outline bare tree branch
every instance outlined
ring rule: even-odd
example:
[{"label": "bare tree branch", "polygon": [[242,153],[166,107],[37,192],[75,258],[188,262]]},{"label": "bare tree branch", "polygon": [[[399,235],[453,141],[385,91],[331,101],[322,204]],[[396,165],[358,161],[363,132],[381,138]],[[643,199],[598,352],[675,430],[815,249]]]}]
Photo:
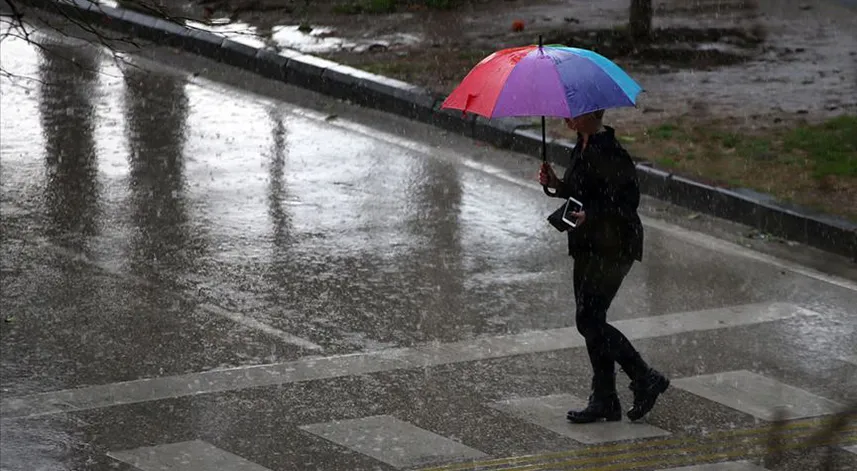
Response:
[{"label": "bare tree branch", "polygon": [[[81,47],[92,45],[98,46],[110,54],[113,62],[120,70],[137,66],[127,59],[122,50],[138,50],[144,47],[137,38],[113,31],[107,22],[110,18],[99,3],[93,1],[93,8],[103,11],[102,20],[76,13],[72,6],[62,0],[55,0],[40,9],[33,7],[25,0],[0,0],[0,41],[7,40],[23,41],[49,54],[54,53],[37,39],[41,32],[47,31],[60,36],[82,41]],[[174,14],[165,7],[158,6],[151,0],[127,0],[119,3],[119,6],[173,22],[192,29],[209,31],[205,24],[207,20]],[[260,35],[250,31],[230,30],[219,31],[228,37],[247,36],[260,40]],[[0,74],[6,78],[11,78],[14,74],[0,65]],[[223,24],[218,24],[217,28],[231,24],[235,19],[234,15]],[[68,59],[78,67],[85,66]]]},{"label": "bare tree branch", "polygon": [[0,68],[0,78],[7,82],[12,86],[20,88],[27,90],[31,90],[29,86],[19,83],[23,81],[33,82],[40,85],[44,85],[45,82],[35,77],[32,77],[15,74],[10,73]]},{"label": "bare tree branch", "polygon": [[[86,66],[63,54],[55,51],[51,48],[48,41],[44,41],[39,32],[53,33],[58,36],[81,41],[80,47],[97,46],[103,51],[109,53],[113,62],[120,71],[137,66],[127,59],[125,54],[121,49],[140,49],[143,45],[134,37],[117,33],[92,20],[73,13],[69,13],[68,5],[63,5],[61,0],[56,1],[45,10],[38,10],[28,6],[26,1],[12,0],[3,0],[0,4],[0,41],[22,41],[46,54],[54,55],[84,70]],[[17,86],[27,87],[22,81],[43,83],[34,77],[21,77],[0,65],[0,77]],[[147,12],[154,14],[159,13],[154,8],[147,6]],[[114,75],[99,69],[94,72],[111,76]],[[162,13],[156,16],[167,17]],[[110,19],[106,14],[102,18]]]}]

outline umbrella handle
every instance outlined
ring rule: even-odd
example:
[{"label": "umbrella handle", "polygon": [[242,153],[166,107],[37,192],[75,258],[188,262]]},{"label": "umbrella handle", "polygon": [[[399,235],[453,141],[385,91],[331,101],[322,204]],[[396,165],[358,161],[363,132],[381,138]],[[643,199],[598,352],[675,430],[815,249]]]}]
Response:
[{"label": "umbrella handle", "polygon": [[543,190],[546,195],[552,197],[556,195],[556,192],[551,192],[547,186],[545,185],[543,185]]}]

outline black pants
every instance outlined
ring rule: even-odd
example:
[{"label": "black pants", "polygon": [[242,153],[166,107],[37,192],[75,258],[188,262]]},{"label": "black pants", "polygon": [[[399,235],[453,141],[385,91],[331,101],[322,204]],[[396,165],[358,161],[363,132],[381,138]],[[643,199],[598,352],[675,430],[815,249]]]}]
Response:
[{"label": "black pants", "polygon": [[619,364],[632,381],[642,377],[647,372],[648,367],[629,341],[621,332],[606,321],[607,312],[623,280],[630,270],[634,261],[601,257],[595,254],[583,253],[574,256],[574,287],[576,306],[576,323],[578,330],[585,339],[593,371],[593,393],[598,394],[611,394],[616,392],[615,377],[615,363]]}]

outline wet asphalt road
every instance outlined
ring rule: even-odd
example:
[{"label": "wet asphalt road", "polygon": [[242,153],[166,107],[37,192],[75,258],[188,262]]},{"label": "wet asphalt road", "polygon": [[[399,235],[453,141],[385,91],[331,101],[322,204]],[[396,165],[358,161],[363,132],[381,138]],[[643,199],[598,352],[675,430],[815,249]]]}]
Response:
[{"label": "wet asphalt road", "polygon": [[[704,441],[724,431],[758,430],[776,404],[789,405],[799,426],[857,399],[857,280],[825,275],[647,217],[646,259],[633,268],[610,313],[652,364],[674,378],[674,385],[645,423],[625,429],[577,428],[550,421],[587,394],[589,367],[572,319],[571,261],[565,254],[565,239],[543,221],[558,203],[540,193],[533,160],[485,148],[427,127],[355,109],[298,90],[253,79],[222,66],[153,49],[156,62],[132,57],[123,77],[113,60],[92,47],[49,40],[51,53],[11,40],[2,43],[2,68],[37,81],[3,79],[0,182],[2,245],[2,434],[2,470],[156,469],[389,470],[493,460],[479,469],[667,469],[699,462],[747,459],[759,465],[753,443],[736,442],[719,455],[704,450]],[[813,469],[819,457],[791,451],[778,469]],[[642,452],[660,436],[686,440],[661,457]],[[840,469],[857,466],[857,454],[834,446]],[[853,266],[834,260],[827,269],[853,274]],[[538,468],[541,459],[565,462]],[[506,458],[537,454],[524,462]]]}]

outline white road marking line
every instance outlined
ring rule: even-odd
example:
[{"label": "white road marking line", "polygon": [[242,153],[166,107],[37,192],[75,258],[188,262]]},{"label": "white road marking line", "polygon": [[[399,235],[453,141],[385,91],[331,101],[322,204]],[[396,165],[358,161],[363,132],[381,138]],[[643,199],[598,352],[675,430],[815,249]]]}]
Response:
[{"label": "white road marking line", "polygon": [[[9,398],[0,401],[0,418],[27,417],[93,409],[203,394],[324,379],[402,369],[410,369],[582,347],[585,343],[574,326],[490,337],[484,337],[445,344],[432,343],[412,348],[399,348],[363,353],[316,358],[309,357],[286,363],[247,366],[179,375],[144,379]],[[792,304],[778,303],[763,303],[618,321],[612,323],[633,340],[759,324],[804,316],[819,316],[819,314]]]},{"label": "white road marking line", "polygon": [[205,311],[231,320],[243,326],[263,332],[276,337],[286,343],[298,346],[305,349],[317,351],[323,351],[322,347],[310,341],[275,328],[269,325],[256,320],[237,312],[226,310],[215,305],[205,303],[198,306]]}]

